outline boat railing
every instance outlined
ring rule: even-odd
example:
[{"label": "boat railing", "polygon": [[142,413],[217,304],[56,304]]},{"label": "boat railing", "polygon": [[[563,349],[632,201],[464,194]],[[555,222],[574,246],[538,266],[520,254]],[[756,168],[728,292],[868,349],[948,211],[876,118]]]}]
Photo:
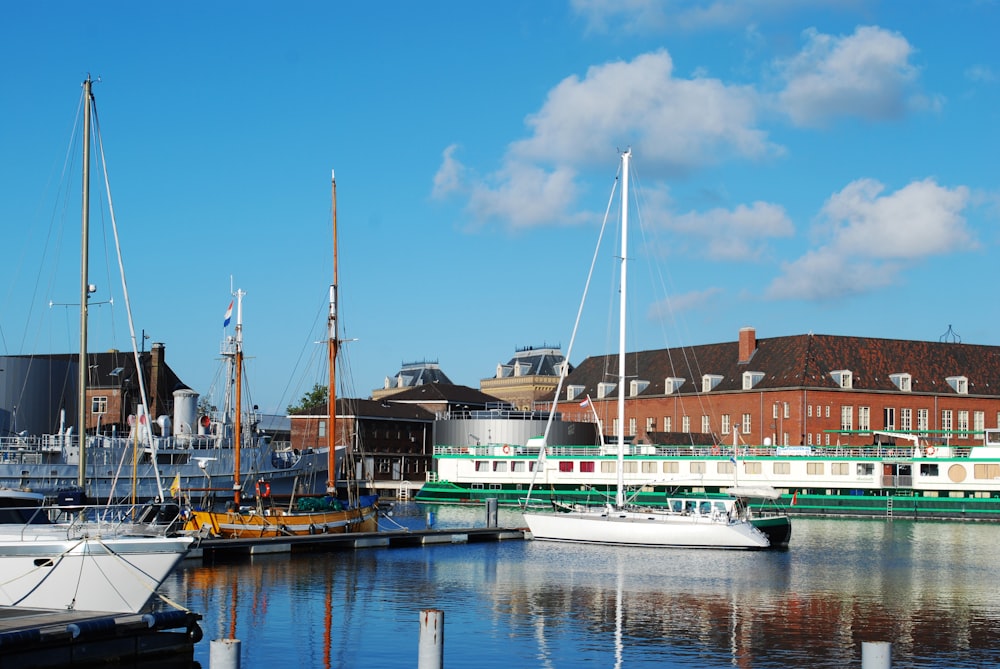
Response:
[{"label": "boat railing", "polygon": [[[741,446],[735,449],[731,446],[694,445],[690,446],[629,444],[625,446],[627,456],[639,456],[700,458],[761,457],[802,458],[829,457],[910,461],[916,459],[932,462],[937,457],[944,456],[944,452],[929,452],[923,449],[915,451],[912,447],[879,445],[790,447],[774,446]],[[487,457],[538,456],[538,448],[507,444],[477,444],[463,446],[435,445],[432,452],[436,456],[456,455]],[[603,446],[548,446],[547,455],[573,457],[593,457],[617,454],[617,447],[613,445]],[[972,448],[950,446],[946,457],[955,458],[969,458]]]}]

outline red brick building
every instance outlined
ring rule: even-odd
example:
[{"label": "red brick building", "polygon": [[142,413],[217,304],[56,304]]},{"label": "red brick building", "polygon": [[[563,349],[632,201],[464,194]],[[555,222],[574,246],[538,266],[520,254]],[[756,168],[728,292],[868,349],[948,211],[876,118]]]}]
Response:
[{"label": "red brick building", "polygon": [[[625,434],[638,442],[656,442],[653,432],[690,433],[694,444],[710,435],[718,442],[731,443],[733,428],[738,428],[741,444],[825,445],[871,443],[873,430],[942,432],[938,437],[960,446],[981,443],[983,428],[1000,426],[1000,347],[946,342],[928,342],[810,334],[758,339],[754,328],[743,328],[734,342],[627,353]],[[586,419],[582,412],[597,411],[607,436],[616,433],[618,387],[607,381],[617,374],[617,355],[587,358],[567,378],[560,402],[579,402],[589,395],[595,409],[562,410],[566,419]]]}]

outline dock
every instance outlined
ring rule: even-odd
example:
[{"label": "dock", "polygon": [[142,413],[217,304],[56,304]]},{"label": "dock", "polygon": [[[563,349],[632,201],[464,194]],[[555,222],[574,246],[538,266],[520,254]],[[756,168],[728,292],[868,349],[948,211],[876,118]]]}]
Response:
[{"label": "dock", "polygon": [[340,533],[273,537],[203,538],[189,551],[187,559],[198,559],[206,563],[244,559],[256,555],[304,552],[325,552],[377,548],[411,547],[432,545],[491,542],[526,539],[527,530],[523,528],[494,528],[402,530],[384,531],[362,533]]},{"label": "dock", "polygon": [[139,614],[50,610],[3,606],[0,610],[0,667],[43,669],[88,669],[93,667],[126,666],[190,667],[194,657],[194,645],[203,638],[199,622],[202,616],[188,611],[176,610]]}]

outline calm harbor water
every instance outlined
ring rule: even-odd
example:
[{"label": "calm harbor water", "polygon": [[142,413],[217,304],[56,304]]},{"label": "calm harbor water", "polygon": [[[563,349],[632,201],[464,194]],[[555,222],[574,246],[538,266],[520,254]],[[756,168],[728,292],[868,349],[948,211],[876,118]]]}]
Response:
[{"label": "calm harbor water", "polygon": [[[613,667],[632,668],[715,668],[859,667],[863,641],[891,641],[894,667],[980,667],[1000,665],[1000,593],[996,549],[1000,542],[1000,524],[824,519],[795,519],[791,547],[785,552],[737,552],[581,546],[528,541],[387,549],[255,558],[250,562],[205,566],[189,560],[163,587],[168,596],[203,615],[204,640],[195,647],[195,659],[208,669],[211,639],[234,637],[242,642],[242,667],[416,667],[420,609],[443,609],[445,667],[511,668]],[[436,527],[485,526],[484,509],[404,504],[382,525],[424,528],[431,509]],[[501,526],[522,526],[518,513],[500,509]]]}]

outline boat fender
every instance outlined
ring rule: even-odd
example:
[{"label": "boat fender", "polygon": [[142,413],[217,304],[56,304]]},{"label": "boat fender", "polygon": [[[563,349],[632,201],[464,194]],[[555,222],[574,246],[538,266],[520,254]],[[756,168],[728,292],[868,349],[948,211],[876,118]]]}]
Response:
[{"label": "boat fender", "polygon": [[256,484],[256,492],[257,496],[265,498],[270,497],[271,492],[269,483],[265,481],[258,481]]},{"label": "boat fender", "polygon": [[508,444],[504,444],[502,448],[502,451],[504,455],[509,455],[511,451],[510,447]]}]

